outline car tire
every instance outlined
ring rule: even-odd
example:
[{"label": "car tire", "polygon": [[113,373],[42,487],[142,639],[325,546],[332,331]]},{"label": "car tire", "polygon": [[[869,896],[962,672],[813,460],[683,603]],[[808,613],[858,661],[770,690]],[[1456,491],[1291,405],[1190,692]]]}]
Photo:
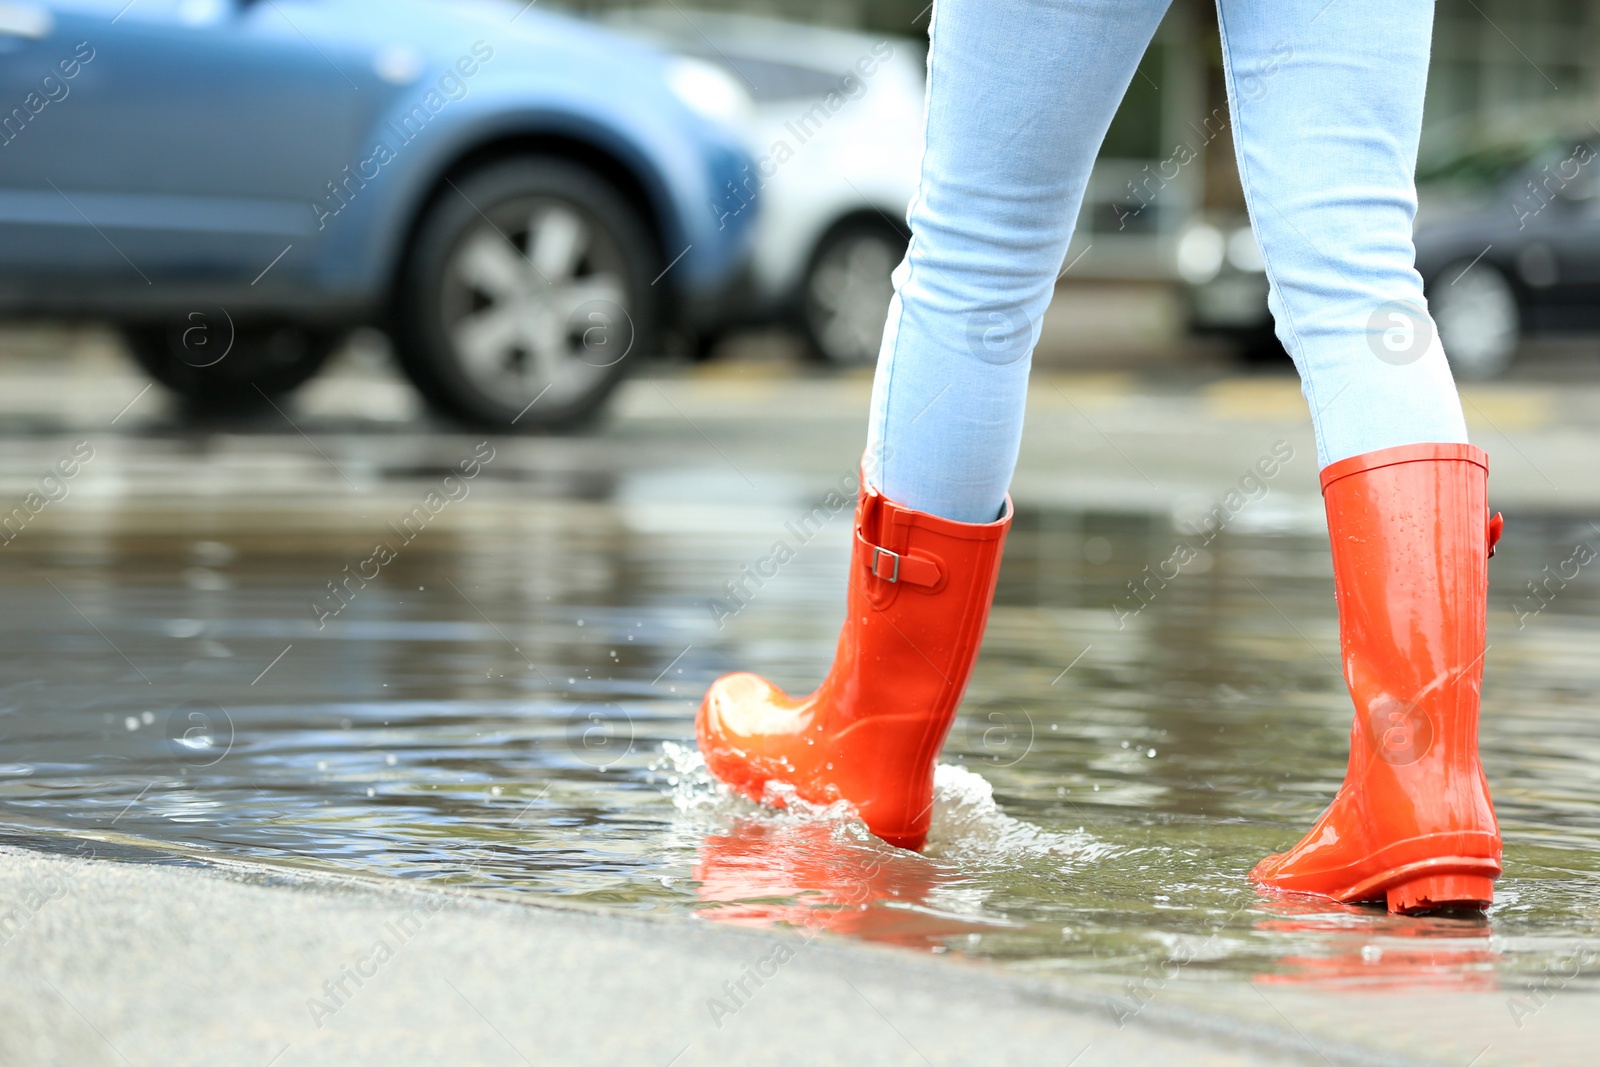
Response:
[{"label": "car tire", "polygon": [[885,221],[855,218],[836,226],[819,241],[803,278],[800,303],[803,330],[813,357],[839,367],[871,366],[876,362],[893,289],[890,275],[904,257],[909,240],[904,232]]},{"label": "car tire", "polygon": [[1293,364],[1292,358],[1276,334],[1274,326],[1269,322],[1266,326],[1237,333],[1235,337],[1241,362],[1247,367],[1262,369],[1279,369]]},{"label": "car tire", "polygon": [[310,329],[292,324],[237,324],[218,308],[218,314],[195,312],[166,324],[127,324],[121,329],[134,360],[157,382],[172,390],[193,412],[227,411],[261,404],[262,399],[289,393],[315,375],[342,338],[340,331]]},{"label": "car tire", "polygon": [[1498,375],[1513,361],[1521,335],[1521,312],[1515,288],[1505,274],[1489,263],[1460,261],[1442,268],[1428,289],[1429,309],[1439,333],[1439,338],[1456,378],[1464,380],[1484,380]]},{"label": "car tire", "polygon": [[450,183],[428,211],[404,265],[397,293],[395,346],[403,366],[430,405],[459,420],[501,430],[567,429],[593,416],[636,361],[656,350],[656,318],[651,281],[659,256],[639,213],[597,173],[558,159],[524,158],[493,164]]}]

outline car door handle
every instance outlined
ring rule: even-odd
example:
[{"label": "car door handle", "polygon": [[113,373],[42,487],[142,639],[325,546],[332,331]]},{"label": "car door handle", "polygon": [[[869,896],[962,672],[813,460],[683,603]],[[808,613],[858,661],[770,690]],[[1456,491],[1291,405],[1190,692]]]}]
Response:
[{"label": "car door handle", "polygon": [[39,4],[16,2],[12,0],[0,0],[0,37],[18,37],[32,39],[42,39],[49,35],[54,26],[54,19],[49,9]]}]

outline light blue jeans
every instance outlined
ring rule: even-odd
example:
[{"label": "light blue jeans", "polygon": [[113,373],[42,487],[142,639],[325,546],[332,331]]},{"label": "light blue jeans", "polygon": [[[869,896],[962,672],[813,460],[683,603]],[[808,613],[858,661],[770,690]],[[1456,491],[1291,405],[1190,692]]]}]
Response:
[{"label": "light blue jeans", "polygon": [[[937,0],[932,31],[925,155],[919,193],[908,211],[913,240],[899,268],[875,380],[866,464],[868,478],[894,501],[958,521],[987,522],[997,515],[1018,457],[1030,360],[1099,147],[1169,0]],[[1250,215],[1267,269],[1276,331],[1296,363],[1314,423],[1321,465],[1387,446],[1467,440],[1460,403],[1413,265],[1414,174],[1434,9],[1429,0],[1218,0],[1233,137]]]}]

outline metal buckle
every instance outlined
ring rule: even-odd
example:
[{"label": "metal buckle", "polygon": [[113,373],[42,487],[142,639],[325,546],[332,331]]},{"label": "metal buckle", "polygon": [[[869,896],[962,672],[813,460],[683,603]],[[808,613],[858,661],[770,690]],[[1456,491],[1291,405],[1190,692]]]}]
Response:
[{"label": "metal buckle", "polygon": [[[890,583],[897,583],[900,568],[901,556],[891,550],[877,546],[873,546],[873,554],[870,569],[875,576]],[[884,578],[878,570],[878,560],[880,555],[886,555],[894,559],[894,568],[891,576]]]}]

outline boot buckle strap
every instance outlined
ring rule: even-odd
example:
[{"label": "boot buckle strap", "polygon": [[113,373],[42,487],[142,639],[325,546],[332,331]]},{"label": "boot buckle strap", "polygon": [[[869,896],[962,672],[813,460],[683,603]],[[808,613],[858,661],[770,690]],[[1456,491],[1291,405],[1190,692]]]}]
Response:
[{"label": "boot buckle strap", "polygon": [[[873,546],[869,569],[874,576],[891,583],[898,583],[900,567],[902,558],[899,554],[880,546]],[[880,560],[886,556],[893,560],[893,570],[885,576],[880,567]]]},{"label": "boot buckle strap", "polygon": [[857,539],[867,551],[866,560],[867,569],[874,577],[891,584],[903,583],[923,587],[934,587],[939,585],[943,577],[939,562],[933,557],[917,555],[909,552],[896,552],[888,548],[872,544],[857,530]]}]

